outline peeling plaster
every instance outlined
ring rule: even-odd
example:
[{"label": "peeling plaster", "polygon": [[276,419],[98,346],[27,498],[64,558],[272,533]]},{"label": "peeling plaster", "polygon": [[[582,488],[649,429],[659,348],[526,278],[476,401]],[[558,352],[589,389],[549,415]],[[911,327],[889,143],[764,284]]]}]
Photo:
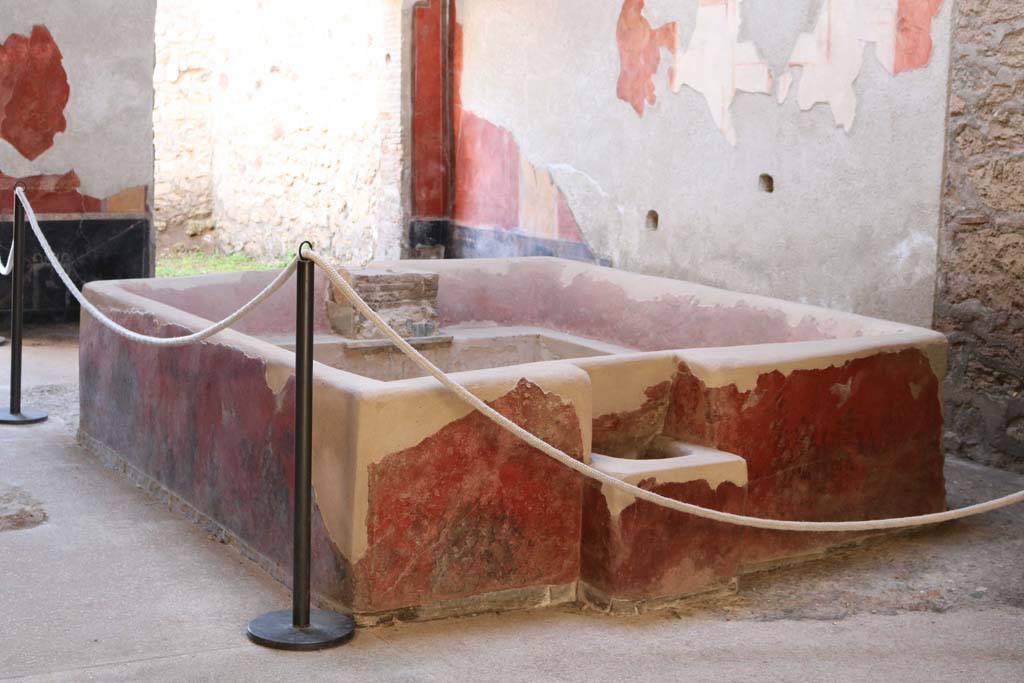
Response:
[{"label": "peeling plaster", "polygon": [[908,349],[920,350],[927,355],[931,368],[940,382],[945,377],[947,358],[947,341],[941,333],[920,328],[916,331],[875,337],[830,340],[826,342],[798,342],[685,350],[678,352],[680,359],[687,364],[693,374],[710,389],[733,385],[740,392],[752,391],[763,374],[778,372],[787,377],[795,370],[816,370],[844,365],[854,360],[884,353],[895,353]]},{"label": "peeling plaster", "polygon": [[671,379],[675,374],[679,360],[674,351],[621,354],[611,356],[575,359],[569,360],[589,374],[592,385],[592,407],[595,418],[606,415],[636,411],[649,401],[648,389],[660,383]]},{"label": "peeling plaster", "polygon": [[731,145],[736,145],[736,135],[730,110],[737,91],[757,93],[771,93],[773,79],[772,69],[761,56],[752,41],[739,42],[739,33],[742,20],[740,11],[742,0],[701,0],[697,14],[696,27],[685,51],[677,55],[674,74],[670,76],[672,90],[678,93],[684,84],[704,95],[716,124]]},{"label": "peeling plaster", "polygon": [[[591,457],[593,467],[615,478],[630,484],[639,485],[644,481],[657,484],[680,483],[703,480],[713,489],[726,482],[742,487],[747,485],[748,479],[746,461],[738,455],[696,445],[677,443],[688,453],[682,456],[644,460],[634,460],[612,457],[594,453]],[[623,510],[637,501],[636,496],[622,491],[607,484],[602,484],[601,489],[613,519],[617,520]]]},{"label": "peeling plaster", "polygon": [[[369,506],[369,465],[381,462],[388,455],[410,448],[474,410],[430,377],[388,383],[379,391],[363,396],[358,417],[360,441],[355,445],[360,457],[355,474],[355,500],[350,524],[341,510],[323,509],[325,526],[350,560],[355,563],[365,555],[368,546],[367,517]],[[592,436],[591,407],[592,393],[589,375],[565,361],[551,361],[507,368],[497,368],[466,373],[454,373],[450,376],[485,401],[492,401],[512,391],[524,377],[545,391],[559,396],[565,402],[573,405],[580,422],[585,455],[590,452]],[[354,528],[353,537],[347,538],[347,528]]]},{"label": "peeling plaster", "polygon": [[909,261],[923,252],[929,260],[933,259],[937,251],[937,244],[935,239],[928,235],[919,233],[912,233],[890,250],[889,255],[895,258],[897,262],[897,270],[905,271]]},{"label": "peeling plaster", "polygon": [[266,377],[267,385],[275,396],[279,396],[289,380],[294,373],[292,368],[277,364],[267,363],[266,370]]},{"label": "peeling plaster", "polygon": [[818,103],[829,103],[836,125],[850,132],[855,117],[857,100],[853,85],[861,71],[866,43],[874,43],[875,57],[890,74],[927,65],[931,54],[930,22],[941,6],[942,0],[824,0],[813,32],[800,34],[789,61],[790,66],[802,68],[798,97],[799,108],[805,112]]},{"label": "peeling plaster", "polygon": [[[704,95],[715,123],[731,145],[737,144],[731,109],[737,91],[770,94],[774,87],[777,103],[785,103],[794,78],[788,69],[775,81],[771,68],[752,41],[739,41],[742,0],[699,0],[695,28],[685,50],[676,45],[678,30],[675,21],[654,30],[643,14],[644,0],[624,0],[616,33],[622,67],[617,88],[618,97],[630,103],[639,116],[656,101],[654,80],[662,47],[675,56],[674,65],[669,71],[670,88],[677,94],[685,84]],[[808,112],[816,103],[827,103],[831,107],[836,125],[850,132],[856,112],[856,97],[853,86],[862,68],[865,45],[873,42],[876,57],[890,75],[928,65],[932,52],[931,25],[944,0],[823,0],[813,31],[798,34],[788,65],[802,68],[798,97],[800,109]]]},{"label": "peeling plaster", "polygon": [[[941,193],[942,149],[951,3],[945,2],[930,28],[934,44],[928,66],[896,80],[878,64],[867,61],[856,79],[858,130],[847,135],[832,126],[830,109],[822,105],[803,113],[796,101],[804,69],[786,66],[799,34],[813,31],[824,0],[792,2],[748,2],[740,5],[739,41],[751,41],[776,74],[773,94],[737,96],[730,109],[738,147],[730,148],[710,127],[706,98],[690,87],[668,94],[669,51],[662,50],[654,79],[658,102],[641,117],[615,95],[620,64],[615,34],[624,0],[606,6],[577,0],[467,3],[462,19],[466,42],[463,105],[514,132],[528,157],[548,170],[566,198],[593,253],[621,269],[688,279],[924,325],[931,325],[935,267],[926,265],[923,250],[908,263],[916,272],[893,272],[896,262],[885,253],[910,234],[929,231]],[[646,0],[642,14],[654,28],[678,22],[678,53],[689,46],[699,7],[698,0]],[[773,195],[757,192],[757,177],[770,173],[777,183]],[[660,230],[645,229],[645,216],[652,209],[659,213]],[[847,256],[867,250],[884,256],[868,263]],[[811,163],[815,159],[848,159],[844,164]],[[614,145],[601,139],[613,130]],[[771,101],[786,95],[784,107]]]},{"label": "peeling plaster", "polygon": [[[846,381],[848,382],[834,384],[829,391],[837,398],[838,406],[842,406],[849,400],[852,386],[852,377]],[[914,398],[916,399],[916,394]]]}]

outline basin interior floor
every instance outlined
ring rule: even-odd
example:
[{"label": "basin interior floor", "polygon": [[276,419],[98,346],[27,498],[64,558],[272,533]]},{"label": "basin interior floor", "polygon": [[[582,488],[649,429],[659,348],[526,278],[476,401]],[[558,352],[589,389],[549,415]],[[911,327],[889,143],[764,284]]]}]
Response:
[{"label": "basin interior floor", "polygon": [[[638,617],[617,617],[565,608],[359,630],[351,645],[320,653],[283,653],[252,646],[243,635],[246,621],[262,612],[289,607],[290,593],[246,559],[102,465],[77,443],[77,351],[72,335],[30,329],[25,348],[25,405],[50,411],[50,421],[30,427],[0,427],[0,680],[53,681],[215,681],[295,680],[312,681],[746,681],[751,680],[1024,681],[1024,505],[847,550],[810,563],[741,578],[738,594],[690,603],[686,607]],[[946,470],[950,505],[954,507],[1024,489],[1024,477],[951,459]],[[7,404],[10,344],[0,347],[0,403]]]}]

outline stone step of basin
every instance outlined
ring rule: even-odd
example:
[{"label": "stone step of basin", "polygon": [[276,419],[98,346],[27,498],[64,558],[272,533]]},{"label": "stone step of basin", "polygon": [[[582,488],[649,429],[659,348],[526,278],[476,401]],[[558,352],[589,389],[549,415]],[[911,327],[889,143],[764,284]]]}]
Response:
[{"label": "stone step of basin", "polygon": [[[638,485],[643,481],[653,479],[659,484],[672,483],[682,483],[704,479],[713,490],[725,481],[742,487],[747,485],[747,465],[745,459],[738,455],[703,446],[679,441],[660,436],[654,439],[646,451],[647,459],[627,459],[595,453],[591,453],[591,465],[596,469],[625,482]],[[604,484],[602,491],[613,514],[617,514],[634,502],[636,497]]]}]

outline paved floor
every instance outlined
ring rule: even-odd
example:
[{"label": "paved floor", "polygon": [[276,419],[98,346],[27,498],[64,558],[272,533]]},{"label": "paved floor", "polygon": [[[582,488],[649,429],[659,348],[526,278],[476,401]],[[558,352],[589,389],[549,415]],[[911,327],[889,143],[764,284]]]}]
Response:
[{"label": "paved floor", "polygon": [[[738,595],[639,618],[616,618],[569,609],[487,616],[359,631],[352,644],[329,652],[289,655],[249,645],[242,632],[247,619],[269,609],[288,607],[289,593],[252,564],[103,467],[76,444],[77,410],[75,345],[45,341],[26,348],[26,404],[50,409],[51,421],[34,427],[0,428],[0,680],[53,681],[634,681],[1024,681],[1024,506],[885,541],[797,567],[744,578]],[[948,467],[950,502],[955,506],[1024,487],[1024,478],[954,461]],[[0,402],[5,403],[9,346],[0,348]]]}]

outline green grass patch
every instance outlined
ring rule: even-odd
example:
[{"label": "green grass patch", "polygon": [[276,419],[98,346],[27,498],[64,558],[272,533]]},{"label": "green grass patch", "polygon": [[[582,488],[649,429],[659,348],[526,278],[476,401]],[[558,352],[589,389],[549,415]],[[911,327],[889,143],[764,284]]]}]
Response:
[{"label": "green grass patch", "polygon": [[200,275],[209,273],[284,268],[292,258],[270,259],[257,259],[240,252],[228,254],[217,253],[207,254],[196,251],[175,254],[158,255],[156,261],[156,277],[178,277]]}]

